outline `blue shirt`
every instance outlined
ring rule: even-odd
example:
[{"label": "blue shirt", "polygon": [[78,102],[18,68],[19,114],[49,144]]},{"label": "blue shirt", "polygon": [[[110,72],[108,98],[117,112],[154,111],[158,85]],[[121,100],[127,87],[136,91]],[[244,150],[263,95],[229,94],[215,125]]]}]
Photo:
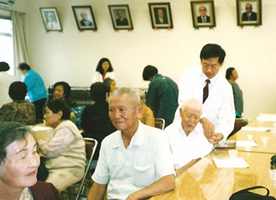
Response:
[{"label": "blue shirt", "polygon": [[44,84],[44,82],[40,75],[36,72],[32,70],[28,70],[26,74],[23,82],[27,85],[27,92],[29,96],[30,100],[32,103],[36,101],[47,97],[47,93]]}]

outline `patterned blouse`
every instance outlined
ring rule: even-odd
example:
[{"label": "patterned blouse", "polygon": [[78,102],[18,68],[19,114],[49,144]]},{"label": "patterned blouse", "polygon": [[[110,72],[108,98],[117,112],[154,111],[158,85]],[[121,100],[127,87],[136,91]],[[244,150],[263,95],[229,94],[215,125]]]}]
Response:
[{"label": "patterned blouse", "polygon": [[1,107],[0,112],[0,121],[11,121],[20,122],[25,125],[31,125],[35,124],[36,121],[35,108],[34,104],[28,102],[24,100],[14,100],[13,102],[5,104]]}]

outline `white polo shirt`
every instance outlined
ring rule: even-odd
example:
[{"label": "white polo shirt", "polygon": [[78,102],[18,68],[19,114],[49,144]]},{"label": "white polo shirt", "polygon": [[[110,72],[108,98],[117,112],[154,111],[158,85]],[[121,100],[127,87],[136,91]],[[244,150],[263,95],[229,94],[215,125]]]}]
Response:
[{"label": "white polo shirt", "polygon": [[175,169],[178,169],[190,162],[191,160],[201,158],[207,155],[212,151],[213,145],[210,143],[208,141],[204,135],[202,127],[203,126],[199,123],[193,131],[187,136],[184,131],[182,127],[181,120],[176,122],[175,122],[168,126],[165,130],[165,131],[170,139],[171,147],[171,149],[173,156],[174,161]]},{"label": "white polo shirt", "polygon": [[169,140],[165,133],[162,130],[147,126],[139,122],[139,126],[130,143],[126,150],[125,146],[124,148],[121,131],[117,131],[106,137],[102,142],[99,158],[95,172],[92,177],[95,182],[103,185],[108,184],[107,193],[107,199],[126,199],[131,194],[141,189],[146,187],[154,182],[167,175],[175,174],[173,164],[172,156],[170,151]]}]

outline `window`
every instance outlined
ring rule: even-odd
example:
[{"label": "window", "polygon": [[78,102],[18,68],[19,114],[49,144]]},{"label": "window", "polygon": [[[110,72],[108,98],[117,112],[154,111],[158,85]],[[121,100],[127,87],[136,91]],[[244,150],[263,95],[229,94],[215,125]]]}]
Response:
[{"label": "window", "polygon": [[13,53],[13,49],[12,30],[12,24],[11,20],[5,19],[0,19],[0,57],[0,61],[4,61],[8,63],[10,67],[10,70],[7,72],[11,75],[14,75],[14,61],[13,57],[14,57]]}]

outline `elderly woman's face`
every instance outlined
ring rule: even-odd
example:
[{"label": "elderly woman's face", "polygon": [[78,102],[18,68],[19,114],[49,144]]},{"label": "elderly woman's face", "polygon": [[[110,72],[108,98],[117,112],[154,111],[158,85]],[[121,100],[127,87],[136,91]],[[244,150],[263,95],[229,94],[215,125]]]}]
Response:
[{"label": "elderly woman's face", "polygon": [[33,186],[37,181],[36,174],[37,176],[37,170],[40,163],[39,155],[37,153],[37,146],[35,140],[31,134],[27,134],[26,140],[18,140],[13,142],[7,146],[6,150],[7,154],[5,159],[0,166],[0,182],[3,182],[8,185],[12,187],[21,187],[23,188]]},{"label": "elderly woman's face", "polygon": [[52,110],[50,110],[47,106],[45,110],[46,112],[45,116],[44,114],[45,124],[47,126],[51,126],[49,127],[55,128],[59,125],[61,117],[61,116],[60,112],[56,113],[53,113]]}]

